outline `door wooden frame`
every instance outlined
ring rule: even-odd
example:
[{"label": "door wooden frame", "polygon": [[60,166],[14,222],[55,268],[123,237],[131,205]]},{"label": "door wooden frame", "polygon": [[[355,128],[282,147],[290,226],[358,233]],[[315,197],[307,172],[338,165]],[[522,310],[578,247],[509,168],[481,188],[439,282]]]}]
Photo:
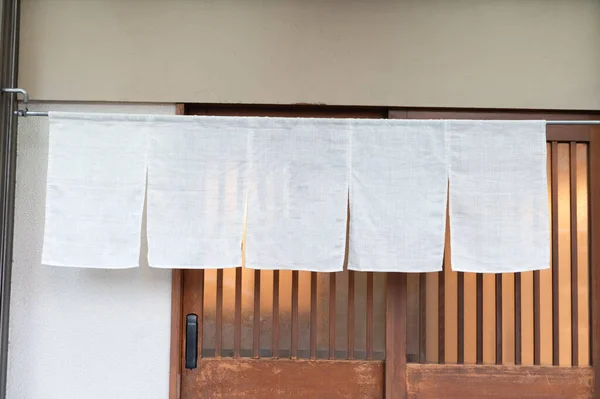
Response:
[{"label": "door wooden frame", "polygon": [[173,268],[172,273],[171,317],[170,357],[169,388],[169,399],[180,399],[181,381],[182,348],[183,344],[182,339],[182,329],[183,319],[182,306],[183,292],[182,281],[182,270]]},{"label": "door wooden frame", "polygon": [[386,325],[385,329],[386,333],[385,343],[386,349],[386,358],[384,362],[385,374],[385,381],[384,390],[386,399],[403,399],[407,397],[407,358],[406,354],[407,330],[407,273],[387,273],[386,280]]},{"label": "door wooden frame", "polygon": [[[172,269],[172,276],[171,311],[170,361],[169,382],[169,399],[179,399],[181,390],[181,370],[183,354],[182,329],[183,325],[183,273],[181,269]],[[185,104],[176,104],[176,115],[185,115]]]},{"label": "door wooden frame", "polygon": [[590,345],[592,352],[591,358],[594,371],[594,398],[600,398],[600,127],[594,125],[591,129],[589,147],[589,164],[590,216],[589,220],[590,228],[590,264],[592,281],[591,284],[591,337],[592,337]]}]

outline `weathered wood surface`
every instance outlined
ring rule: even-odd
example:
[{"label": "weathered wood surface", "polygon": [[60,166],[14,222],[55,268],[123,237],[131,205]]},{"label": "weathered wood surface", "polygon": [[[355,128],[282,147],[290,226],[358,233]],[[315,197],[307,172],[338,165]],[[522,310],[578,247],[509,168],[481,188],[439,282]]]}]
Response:
[{"label": "weathered wood surface", "polygon": [[509,399],[516,398],[522,399],[577,398],[593,398],[593,369],[589,367],[570,368],[564,367],[520,366],[447,365],[439,365],[407,364],[408,398],[442,399],[459,398]]},{"label": "weathered wood surface", "polygon": [[183,354],[183,346],[184,342],[182,338],[184,332],[182,326],[183,322],[182,295],[183,290],[182,285],[182,277],[183,275],[181,270],[173,270],[172,277],[171,321],[170,354],[169,381],[169,399],[178,399],[178,389],[180,382],[182,365],[185,360]]},{"label": "weathered wood surface", "polygon": [[407,332],[406,328],[407,310],[407,275],[404,273],[388,273],[386,284],[386,358],[385,367],[385,397],[388,399],[406,399],[406,342]]},{"label": "weathered wood surface", "polygon": [[[377,361],[318,360],[260,359],[202,359],[197,370],[184,370],[182,399],[201,398],[215,399],[230,398],[384,398],[384,363]],[[446,399],[459,398],[507,399],[512,398],[536,399],[561,398],[593,398],[593,369],[589,367],[499,366],[466,365],[406,364],[408,398]]]},{"label": "weathered wood surface", "polygon": [[262,359],[258,360],[248,359],[202,359],[197,370],[184,370],[182,393],[182,399],[203,398],[209,399],[250,398],[305,398],[315,399],[319,398],[330,399],[340,398],[349,399],[378,399],[383,398],[384,381],[383,362],[377,361],[317,360]]}]

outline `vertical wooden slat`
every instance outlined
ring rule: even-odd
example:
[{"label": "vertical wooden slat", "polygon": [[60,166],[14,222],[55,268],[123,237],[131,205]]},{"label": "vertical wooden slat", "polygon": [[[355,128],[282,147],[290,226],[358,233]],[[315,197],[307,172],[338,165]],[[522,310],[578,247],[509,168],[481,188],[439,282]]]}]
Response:
[{"label": "vertical wooden slat", "polygon": [[495,320],[496,332],[495,337],[496,341],[495,350],[495,362],[498,366],[502,364],[502,301],[502,274],[496,274],[495,279],[495,313],[496,311]]},{"label": "vertical wooden slat", "polygon": [[335,327],[336,319],[336,273],[330,273],[329,276],[330,287],[329,288],[329,359],[331,360],[335,359],[335,335],[336,331]]},{"label": "vertical wooden slat", "polygon": [[347,356],[349,360],[354,359],[354,328],[355,306],[355,271],[349,271],[348,274],[348,317],[347,334],[348,338],[347,343]]},{"label": "vertical wooden slat", "polygon": [[419,278],[419,363],[426,363],[426,334],[427,330],[426,327],[427,305],[427,298],[426,283],[427,273],[420,273]]},{"label": "vertical wooden slat", "polygon": [[465,317],[464,316],[464,272],[458,272],[457,277],[457,364],[464,364],[465,345],[464,340]]},{"label": "vertical wooden slat", "polygon": [[552,219],[552,333],[552,353],[553,365],[559,365],[559,325],[560,321],[559,316],[559,267],[558,263],[559,259],[558,248],[558,142],[553,141],[551,145],[551,186],[552,190],[551,195]]},{"label": "vertical wooden slat", "polygon": [[385,393],[384,397],[387,399],[403,399],[407,398],[406,358],[406,330],[407,308],[407,277],[405,273],[388,273],[386,281],[386,339],[385,384]]},{"label": "vertical wooden slat", "polygon": [[367,272],[367,278],[366,319],[367,330],[366,331],[366,356],[367,360],[373,360],[374,329],[374,313],[373,290],[373,272]]},{"label": "vertical wooden slat", "polygon": [[257,360],[260,356],[260,303],[261,281],[261,270],[254,270],[254,292],[253,327],[253,357]]},{"label": "vertical wooden slat", "polygon": [[[495,282],[494,274],[483,274],[482,278],[483,284],[482,288],[483,304],[483,308],[481,314],[482,318],[481,327],[483,330],[482,336],[483,346],[483,352],[481,360],[483,364],[495,364]],[[476,314],[475,318],[478,318],[477,311],[475,311]],[[477,291],[476,286],[474,291]],[[477,342],[477,337],[474,338]],[[475,353],[477,350],[475,347]]]},{"label": "vertical wooden slat", "polygon": [[577,164],[576,143],[571,141],[570,146],[570,227],[571,235],[570,244],[571,262],[570,266],[571,270],[571,335],[572,355],[571,362],[572,366],[579,366],[579,326],[578,315],[579,311],[578,300],[578,268],[577,211]]},{"label": "vertical wooden slat", "polygon": [[272,356],[275,358],[279,358],[279,271],[275,270],[273,273],[273,290],[272,321]]},{"label": "vertical wooden slat", "polygon": [[533,325],[534,335],[534,345],[533,349],[534,357],[534,365],[541,365],[541,311],[540,298],[541,294],[540,285],[540,270],[533,271],[533,297],[534,311],[533,317],[534,321]]},{"label": "vertical wooden slat", "polygon": [[241,348],[241,311],[242,289],[242,271],[241,267],[237,267],[235,274],[235,307],[234,330],[234,358],[240,358]]},{"label": "vertical wooden slat", "polygon": [[446,262],[444,261],[443,267],[443,271],[438,273],[438,364],[445,364],[445,276]]},{"label": "vertical wooden slat", "polygon": [[310,311],[310,358],[314,360],[317,356],[317,291],[317,272],[311,272],[311,276]]},{"label": "vertical wooden slat", "polygon": [[480,273],[476,275],[476,364],[483,364],[483,275]]},{"label": "vertical wooden slat", "polygon": [[591,134],[588,153],[589,167],[588,181],[590,194],[589,213],[591,217],[588,220],[590,232],[590,243],[589,241],[590,255],[591,299],[591,310],[592,332],[590,341],[592,356],[592,363],[594,367],[594,390],[596,397],[600,396],[600,127],[595,127],[591,129]]},{"label": "vertical wooden slat", "polygon": [[521,273],[515,273],[514,284],[514,313],[515,317],[514,330],[515,356],[515,365],[521,365],[522,361],[522,343],[521,308]]},{"label": "vertical wooden slat", "polygon": [[292,311],[291,330],[291,359],[297,359],[298,349],[298,332],[299,328],[298,319],[298,296],[299,276],[298,271],[292,271],[292,289],[291,293],[292,297],[291,304]]},{"label": "vertical wooden slat", "polygon": [[215,334],[215,358],[221,358],[222,354],[222,337],[223,321],[222,323],[223,315],[223,270],[218,268],[217,273],[217,284],[216,297]]},{"label": "vertical wooden slat", "polygon": [[171,310],[171,328],[170,351],[169,389],[169,399],[178,399],[181,380],[182,365],[185,361],[183,346],[185,341],[182,339],[184,334],[183,327],[183,311],[182,307],[183,299],[183,274],[181,270],[176,269],[172,271],[172,287]]}]

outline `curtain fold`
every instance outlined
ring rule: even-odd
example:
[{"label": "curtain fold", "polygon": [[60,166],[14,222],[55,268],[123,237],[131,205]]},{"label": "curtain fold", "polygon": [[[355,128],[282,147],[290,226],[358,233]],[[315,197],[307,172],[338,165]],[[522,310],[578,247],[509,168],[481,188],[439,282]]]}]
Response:
[{"label": "curtain fold", "polygon": [[449,207],[452,270],[467,272],[498,273],[546,269],[550,264],[550,227],[547,194],[545,121],[401,120],[169,116],[59,113],[49,113],[50,128],[43,264],[95,268],[127,268],[139,265],[143,204],[147,193],[148,264],[161,268],[221,268],[236,267],[331,272],[342,271],[346,260],[350,270],[385,272],[429,272],[442,270],[446,225],[446,211]]}]

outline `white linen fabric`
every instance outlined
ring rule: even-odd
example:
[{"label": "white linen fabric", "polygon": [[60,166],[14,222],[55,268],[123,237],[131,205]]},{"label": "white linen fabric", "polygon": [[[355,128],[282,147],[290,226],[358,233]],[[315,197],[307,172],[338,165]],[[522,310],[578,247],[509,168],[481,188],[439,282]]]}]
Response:
[{"label": "white linen fabric", "polygon": [[[42,264],[94,268],[127,268],[139,265],[142,218],[147,173],[149,265],[157,268],[220,268],[244,266],[255,269],[281,269],[326,272],[342,271],[344,264],[347,226],[349,222],[348,269],[360,271],[399,272],[441,271],[444,252],[447,198],[449,202],[452,267],[455,271],[497,273],[547,269],[550,264],[550,227],[547,194],[545,121],[370,120],[299,118],[200,117],[65,113],[51,112],[44,242]],[[349,200],[351,221],[346,220]]]},{"label": "white linen fabric", "polygon": [[281,269],[329,272],[342,271],[344,262],[347,212],[349,158],[349,121],[329,119],[255,118],[250,134],[249,153],[250,171],[246,226],[245,255],[245,267],[257,269]]},{"label": "white linen fabric", "polygon": [[168,116],[170,117],[155,117],[150,132],[150,143],[148,169],[148,258],[150,266],[162,268],[228,268],[242,265],[242,243],[246,194],[247,164],[247,139],[251,123],[249,118]]},{"label": "white linen fabric", "polygon": [[545,121],[448,121],[451,158],[449,177],[450,189],[451,260],[453,271],[499,273],[547,269],[550,264],[550,233],[547,188]]},{"label": "white linen fabric", "polygon": [[133,115],[94,114],[49,112],[50,131],[47,180],[45,226],[42,263],[47,265],[98,268],[129,268],[138,266],[141,241],[141,225],[145,190],[146,168],[146,146],[145,117]]},{"label": "white linen fabric", "polygon": [[352,126],[351,140],[350,223],[348,269],[362,271],[395,272],[426,272],[442,270],[446,217],[447,186],[447,146],[444,121],[388,120],[358,123]]}]

